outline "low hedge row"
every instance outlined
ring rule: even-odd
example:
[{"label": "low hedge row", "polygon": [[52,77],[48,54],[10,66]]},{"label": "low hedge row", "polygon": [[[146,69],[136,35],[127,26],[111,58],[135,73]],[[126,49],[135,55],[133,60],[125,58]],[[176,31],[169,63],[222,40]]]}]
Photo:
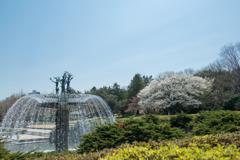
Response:
[{"label": "low hedge row", "polygon": [[115,153],[109,154],[103,158],[100,159],[103,160],[130,160],[135,159],[142,160],[169,159],[175,159],[184,160],[201,159],[213,160],[222,159],[240,159],[240,152],[236,147],[235,145],[231,145],[226,147],[219,145],[216,147],[211,148],[208,144],[201,145],[199,148],[197,143],[190,143],[188,148],[185,147],[181,148],[176,145],[172,145],[171,143],[166,146],[163,146],[157,149],[152,149],[148,147],[142,147],[130,145],[127,145],[123,146],[114,152]]},{"label": "low hedge row", "polygon": [[105,148],[113,148],[117,146],[127,142],[131,143],[135,141],[145,141],[154,140],[158,141],[166,139],[179,138],[186,136],[197,135],[215,134],[223,132],[233,132],[239,130],[238,126],[240,126],[240,114],[232,111],[212,111],[210,112],[202,112],[194,117],[186,114],[182,112],[175,116],[171,117],[169,122],[161,121],[157,116],[153,115],[147,115],[143,118],[135,119],[131,118],[126,120],[122,123],[109,124],[109,125],[97,127],[94,131],[82,137],[82,142],[79,146],[77,152],[81,154],[83,153],[87,153],[91,151],[101,150]]},{"label": "low hedge row", "polygon": [[[153,149],[154,155],[161,155],[159,149],[165,146],[174,145],[178,146],[180,148],[188,148],[194,145],[199,152],[206,147],[206,145],[214,150],[209,149],[209,154],[220,146],[224,149],[230,145],[239,149],[240,140],[240,132],[234,132],[240,129],[237,127],[240,126],[240,114],[229,111],[213,111],[211,112],[202,112],[194,117],[184,114],[183,112],[171,118],[169,122],[163,121],[153,115],[146,115],[145,117],[137,119],[130,118],[121,123],[110,124],[108,125],[96,127],[92,132],[82,137],[82,142],[79,146],[77,152],[70,152],[58,155],[55,153],[41,153],[37,152],[33,153],[9,153],[9,151],[3,148],[3,142],[0,140],[0,159],[31,159],[41,157],[40,159],[76,159],[97,159],[105,156],[109,153],[110,158],[112,153],[116,153],[116,149],[110,149],[116,147],[120,148],[127,144],[133,144],[136,150],[142,147]],[[180,140],[178,139],[185,137],[190,137],[196,135],[205,135],[208,134],[215,134],[213,135],[200,137],[196,136],[192,138],[187,138]],[[218,134],[216,133],[233,132],[235,133]],[[172,152],[170,148],[169,153]],[[95,152],[99,150],[103,151]],[[192,152],[188,150],[187,152]]]},{"label": "low hedge row", "polygon": [[[50,160],[60,159],[79,160],[85,160],[112,159],[117,160],[124,159],[128,160],[129,159],[160,159],[158,158],[167,159],[210,159],[208,160],[217,159],[239,159],[240,157],[239,148],[240,150],[240,132],[235,132],[231,133],[227,133],[211,135],[199,136],[189,137],[181,139],[165,140],[159,142],[151,140],[148,142],[133,142],[132,144],[126,143],[119,146],[114,149],[108,149],[106,148],[103,150],[95,152],[90,152],[86,154],[79,154],[72,152],[65,153],[56,155],[52,155],[48,153],[39,158],[34,159],[37,160],[43,160],[41,159]],[[29,160],[35,158],[27,158]]]},{"label": "low hedge row", "polygon": [[179,129],[175,127],[171,127],[169,123],[161,123],[160,119],[153,115],[148,115],[140,119],[135,119],[131,118],[127,120],[122,123],[111,124],[103,126],[97,127],[91,133],[87,134],[82,137],[82,142],[79,147],[77,151],[78,154],[87,153],[93,151],[101,150],[105,148],[114,148],[119,145],[123,143],[131,143],[135,141],[149,141],[150,139],[159,141],[164,139],[179,138],[184,137],[184,132]]},{"label": "low hedge row", "polygon": [[215,159],[240,159],[240,132],[236,132],[234,133],[228,133],[222,134],[201,136],[197,136],[190,138],[179,139],[171,140],[166,140],[159,142],[154,141],[144,142],[135,142],[132,144],[124,144],[119,147],[115,152],[108,153],[108,155],[102,159],[107,160],[126,159],[124,160],[133,159],[137,159],[141,160],[150,159],[180,159],[184,160],[189,159],[206,159],[210,160]]}]

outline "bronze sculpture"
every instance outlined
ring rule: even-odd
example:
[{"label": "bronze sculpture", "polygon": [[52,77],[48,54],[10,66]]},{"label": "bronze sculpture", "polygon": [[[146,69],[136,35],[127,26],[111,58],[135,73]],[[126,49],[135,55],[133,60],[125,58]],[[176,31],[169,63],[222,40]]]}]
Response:
[{"label": "bronze sculpture", "polygon": [[[71,89],[70,87],[70,83],[73,78],[72,74],[71,74],[68,72],[66,70],[62,76],[62,79],[59,78],[61,77],[54,77],[55,81],[51,78],[50,79],[52,82],[56,84],[56,89],[55,87],[56,93],[57,94],[59,94],[59,88],[58,86],[60,81],[61,85],[61,94],[70,93]],[[65,89],[65,85],[67,85],[66,87]]]},{"label": "bronze sculpture", "polygon": [[73,78],[73,76],[69,73],[67,73],[67,83],[66,81],[67,85],[67,93],[70,93],[71,89],[70,86],[70,82]]},{"label": "bronze sculpture", "polygon": [[59,77],[55,77],[53,78],[57,81],[53,81],[51,77],[50,79],[51,81],[56,84],[56,89],[55,87],[56,93],[57,95],[59,93],[59,89],[58,85],[60,81],[60,78]]}]

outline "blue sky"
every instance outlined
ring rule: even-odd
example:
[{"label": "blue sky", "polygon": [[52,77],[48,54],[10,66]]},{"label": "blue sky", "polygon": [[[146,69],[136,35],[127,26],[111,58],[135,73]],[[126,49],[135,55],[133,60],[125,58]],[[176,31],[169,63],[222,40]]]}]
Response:
[{"label": "blue sky", "polygon": [[230,43],[234,43],[240,41],[240,0],[132,0],[73,0],[69,1],[53,0],[0,0],[0,72],[1,76],[0,87],[0,100],[4,99],[14,93],[22,91],[26,93],[31,92],[34,88],[42,93],[49,93],[54,90],[54,86],[48,78],[56,76],[61,76],[64,71],[68,71],[73,74],[74,78],[72,82],[72,87],[83,92],[91,89],[94,85],[98,88],[104,86],[112,86],[115,81],[122,86],[127,86],[135,74],[150,75],[156,76],[165,71],[179,71],[187,68],[200,69],[217,59],[222,46]]}]

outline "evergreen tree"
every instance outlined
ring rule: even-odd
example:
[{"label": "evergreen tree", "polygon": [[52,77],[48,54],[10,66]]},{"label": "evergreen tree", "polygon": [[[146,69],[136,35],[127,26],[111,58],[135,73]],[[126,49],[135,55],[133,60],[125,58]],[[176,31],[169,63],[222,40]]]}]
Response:
[{"label": "evergreen tree", "polygon": [[127,98],[127,91],[125,89],[121,88],[120,89],[120,85],[116,83],[115,82],[111,89],[112,90],[112,94],[116,96],[117,96],[118,101],[123,100]]},{"label": "evergreen tree", "polygon": [[151,76],[147,76],[143,75],[142,77],[143,79],[143,83],[144,81],[145,85],[149,84],[153,79],[152,74]]},{"label": "evergreen tree", "polygon": [[137,95],[138,92],[143,89],[145,85],[143,79],[140,74],[136,73],[138,74],[135,74],[135,75],[131,81],[130,85],[128,87],[128,98],[131,98]]}]

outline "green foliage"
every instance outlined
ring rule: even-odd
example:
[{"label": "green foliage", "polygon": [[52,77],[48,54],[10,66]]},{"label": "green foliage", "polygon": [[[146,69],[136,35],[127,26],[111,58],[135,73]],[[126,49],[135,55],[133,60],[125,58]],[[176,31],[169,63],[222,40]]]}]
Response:
[{"label": "green foliage", "polygon": [[133,97],[151,81],[153,80],[152,76],[141,76],[140,74],[136,74],[133,78],[130,85],[125,89],[126,88],[121,88],[119,84],[115,83],[111,86],[107,87],[108,86],[104,86],[98,89],[95,87],[94,87],[89,91],[87,91],[84,93],[98,95],[104,99],[111,109],[113,113],[121,114],[123,116],[128,116],[132,113],[126,113],[125,111],[128,107],[129,102],[130,104],[130,99]]},{"label": "green foliage", "polygon": [[[196,116],[193,130],[193,134],[198,135],[204,135],[204,136],[187,137],[183,139],[178,139],[184,136],[184,133],[176,127],[184,128],[193,122],[193,116],[186,115],[184,112],[170,118],[170,123],[163,121],[154,115],[147,115],[141,118],[133,119],[133,117],[127,119],[121,123],[111,124],[97,127],[94,131],[84,136],[83,137],[83,143],[81,143],[76,153],[71,151],[60,154],[56,154],[56,152],[43,153],[39,152],[19,153],[21,152],[11,153],[7,150],[3,148],[3,142],[0,140],[0,159],[12,160],[13,159],[24,159],[28,160],[33,159],[46,159],[50,160],[59,159],[96,159],[103,158],[108,159],[109,157],[117,159],[119,155],[115,155],[120,152],[122,153],[119,157],[130,155],[132,155],[132,159],[136,158],[140,159],[139,156],[145,156],[151,160],[151,154],[157,155],[163,157],[165,156],[171,159],[170,157],[187,159],[187,155],[193,159],[197,157],[200,158],[206,153],[217,159],[223,155],[223,154],[216,155],[215,152],[219,152],[224,153],[225,157],[229,159],[229,155],[235,157],[239,154],[236,148],[240,148],[239,138],[240,140],[240,132],[216,134],[224,131],[227,132],[231,132],[237,130],[237,126],[240,126],[240,117],[239,113],[231,111],[212,111],[210,112],[202,112]],[[215,133],[213,135],[205,135],[205,134]],[[154,160],[156,157],[152,157]]]},{"label": "green foliage", "polygon": [[234,95],[232,96],[228,99],[224,101],[223,108],[223,109],[228,110],[234,110],[232,111],[236,110],[240,110],[240,95]]},{"label": "green foliage", "polygon": [[27,153],[18,152],[10,153],[10,151],[4,148],[4,140],[3,142],[0,138],[0,159],[7,160],[24,160],[25,158],[26,157],[30,155],[33,151],[31,151]]},{"label": "green foliage", "polygon": [[69,93],[72,94],[77,94],[82,93],[80,91],[76,90],[71,87],[70,86],[70,90]]},{"label": "green foliage", "polygon": [[97,127],[95,130],[88,134],[83,136],[82,138],[83,142],[79,145],[79,149],[76,151],[79,153],[87,153],[85,152],[100,150],[104,148],[113,148],[123,143],[127,142],[131,143],[135,141],[147,141],[151,139],[156,140],[169,139],[174,138],[178,138],[183,137],[184,134],[180,129],[176,128],[171,128],[169,123],[160,123],[160,120],[155,116],[151,115],[147,115],[147,116],[140,119],[135,119],[131,118],[127,120],[122,123],[111,124],[103,126]]},{"label": "green foliage", "polygon": [[140,74],[135,74],[135,75],[131,81],[130,85],[128,87],[128,98],[132,98],[132,97],[136,96],[139,91],[144,88],[145,84],[144,85],[144,81]]},{"label": "green foliage", "polygon": [[191,129],[192,129],[193,125],[193,116],[185,114],[182,110],[180,114],[179,112],[176,116],[172,116],[170,119],[171,128],[172,127],[177,127],[188,130]]},{"label": "green foliage", "polygon": [[204,111],[197,115],[193,129],[193,135],[203,135],[215,133],[228,132],[233,132],[238,130],[238,126],[240,126],[240,114],[230,111],[212,111],[210,112]]},{"label": "green foliage", "polygon": [[213,83],[212,90],[206,93],[205,93],[200,97],[202,104],[200,109],[205,110],[214,110],[219,109],[219,107],[223,105],[224,100],[229,99],[227,98],[233,94],[236,87],[233,84],[233,78],[234,78],[232,73],[228,71],[220,69],[215,69],[210,67],[195,74],[196,75],[204,78],[206,77],[212,79],[214,79]]},{"label": "green foliage", "polygon": [[59,159],[59,157],[63,157],[64,155],[65,159],[70,159],[71,156],[75,157],[76,153],[72,151],[66,151],[62,153],[59,154],[55,151],[51,151],[53,152],[45,152],[47,153],[39,152],[33,152],[26,154],[25,155],[25,160],[38,160],[38,159],[40,160],[45,159],[49,160],[53,159],[56,160],[54,159]]},{"label": "green foliage", "polygon": [[127,134],[123,127],[112,125],[109,124],[109,125],[100,126],[95,129],[95,130],[88,134],[83,136],[83,142],[81,143],[77,152],[80,153],[88,152],[90,151],[101,150],[105,148],[111,148],[121,144],[122,143],[126,142],[127,138],[124,136]]},{"label": "green foliage", "polygon": [[3,147],[4,142],[0,139],[0,159],[2,159],[6,156],[4,155],[8,155],[9,153],[10,152]]},{"label": "green foliage", "polygon": [[120,84],[119,86],[117,83],[113,83],[115,84],[111,87],[108,87],[104,86],[104,87],[98,89],[95,87],[93,87],[89,92],[85,92],[88,94],[92,94],[97,95],[103,98],[109,106],[111,109],[113,113],[119,113],[117,114],[123,113],[124,115],[124,110],[126,109],[127,103],[127,91],[124,89],[120,88]]},{"label": "green foliage", "polygon": [[145,85],[149,84],[153,79],[152,74],[151,76],[147,76],[143,75],[142,78]]},{"label": "green foliage", "polygon": [[108,160],[123,159],[128,160],[137,159],[141,160],[150,159],[148,160],[157,159],[240,159],[240,153],[239,149],[240,145],[239,142],[240,136],[239,132],[235,132],[230,134],[229,133],[225,134],[215,135],[209,135],[201,137],[196,136],[192,138],[187,138],[180,140],[181,139],[170,140],[166,140],[158,142],[154,141],[144,142],[135,142],[132,144],[123,144],[113,151],[107,154],[107,156],[100,159]]},{"label": "green foliage", "polygon": [[161,121],[157,116],[152,114],[147,114],[149,115],[145,115],[142,119],[147,123],[152,123],[150,124],[154,123],[152,124],[157,124],[161,123]]},{"label": "green foliage", "polygon": [[100,150],[104,148],[113,148],[120,144],[128,142],[131,143],[135,141],[149,141],[150,139],[159,141],[164,139],[179,138],[184,136],[184,134],[179,128],[183,129],[188,132],[192,131],[192,135],[204,135],[208,134],[226,132],[233,132],[238,130],[238,126],[240,126],[240,115],[237,113],[229,111],[213,111],[209,112],[202,112],[196,117],[195,122],[193,117],[182,112],[177,115],[170,118],[170,122],[164,122],[154,115],[147,115],[144,117],[136,119],[130,118],[125,120],[120,123],[104,126],[97,127],[94,131],[88,134],[83,136],[83,142],[79,145],[78,153],[87,153],[85,152]]},{"label": "green foliage", "polygon": [[[239,159],[239,151],[240,145],[239,141],[240,137],[240,132],[235,132],[233,133],[228,133],[213,135],[199,136],[191,137],[187,137],[183,139],[163,140],[158,142],[151,140],[147,142],[134,142],[130,145],[129,143],[125,143],[119,146],[114,149],[110,149],[106,148],[103,150],[95,152],[91,152],[86,154],[77,154],[74,152],[68,152],[60,154],[52,153],[43,153],[43,155],[38,158],[34,156],[32,157],[30,156],[25,159],[29,160],[33,160],[31,159],[40,160],[44,159],[49,160],[61,159],[80,160],[87,160],[109,159],[124,159],[123,156],[125,156],[125,159],[140,159],[141,156],[146,156],[142,159],[160,159],[155,157],[158,155],[162,157],[164,156],[168,156],[168,159],[174,159],[182,157],[182,159],[208,159],[225,159]],[[164,151],[159,154],[160,150],[164,150]],[[120,156],[119,153],[123,153]]]}]

